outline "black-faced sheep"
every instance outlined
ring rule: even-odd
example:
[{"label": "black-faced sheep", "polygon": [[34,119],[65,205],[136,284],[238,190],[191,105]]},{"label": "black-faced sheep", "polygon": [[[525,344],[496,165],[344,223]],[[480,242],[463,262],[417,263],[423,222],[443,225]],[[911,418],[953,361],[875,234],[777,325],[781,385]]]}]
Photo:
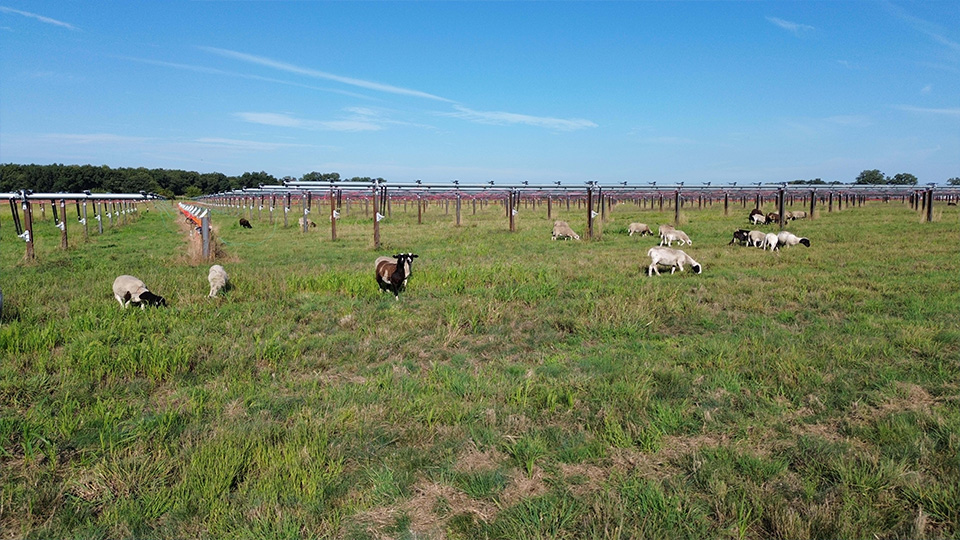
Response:
[{"label": "black-faced sheep", "polygon": [[804,219],[808,216],[806,211],[793,211],[789,213],[789,219],[793,220]]},{"label": "black-faced sheep", "polygon": [[652,231],[648,225],[643,223],[631,223],[628,228],[628,232],[631,237],[634,233],[638,233],[642,236],[649,235],[653,235]]},{"label": "black-faced sheep", "polygon": [[778,245],[794,246],[800,244],[810,247],[810,240],[805,237],[799,237],[787,231],[781,231],[778,235]]},{"label": "black-faced sheep", "polygon": [[305,221],[309,227],[317,227],[316,223],[309,219],[304,217],[300,217],[298,221],[298,225],[302,230],[304,226]]},{"label": "black-faced sheep", "polygon": [[673,274],[678,267],[682,272],[684,264],[689,264],[696,274],[702,273],[702,266],[682,250],[675,249],[664,247],[654,247],[649,249],[647,254],[651,259],[651,263],[647,270],[648,275],[659,274],[658,265],[671,266],[671,274]]},{"label": "black-faced sheep", "polygon": [[749,230],[743,229],[738,229],[733,232],[733,238],[727,245],[731,245],[735,243],[739,243],[743,245],[747,245],[749,241]]},{"label": "black-faced sheep", "polygon": [[766,215],[766,223],[769,224],[774,223],[778,223],[780,220],[780,216],[779,214],[775,212],[771,212]]},{"label": "black-faced sheep", "polygon": [[210,285],[210,290],[209,297],[215,297],[218,293],[218,292],[226,287],[229,281],[228,276],[224,268],[220,265],[212,265],[208,274],[208,281]]},{"label": "black-faced sheep", "polygon": [[552,239],[555,240],[558,238],[572,238],[580,241],[580,236],[574,232],[570,226],[565,221],[557,220],[554,224],[552,232]]},{"label": "black-faced sheep", "polygon": [[239,218],[239,223],[242,228],[252,229],[252,226],[248,220],[244,218]]},{"label": "black-faced sheep", "polygon": [[395,295],[395,299],[399,301],[399,293],[405,289],[406,282],[411,273],[413,259],[419,256],[412,253],[402,253],[389,257],[378,257],[375,262],[376,275],[376,279],[381,291],[390,291]]},{"label": "black-faced sheep", "polygon": [[115,296],[122,308],[126,308],[129,304],[138,305],[143,309],[146,305],[157,306],[166,306],[167,304],[164,298],[150,292],[142,281],[134,276],[126,275],[121,275],[116,278],[113,284],[113,291]]}]

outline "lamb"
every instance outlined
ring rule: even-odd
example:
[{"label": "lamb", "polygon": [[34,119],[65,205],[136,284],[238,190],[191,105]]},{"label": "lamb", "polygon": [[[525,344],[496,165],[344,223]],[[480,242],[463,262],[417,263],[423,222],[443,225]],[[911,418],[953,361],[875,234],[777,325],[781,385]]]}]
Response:
[{"label": "lamb", "polygon": [[412,253],[401,253],[390,257],[378,257],[375,262],[376,275],[376,279],[381,291],[390,291],[395,295],[395,299],[399,301],[399,293],[403,291],[410,275],[413,259],[419,256]]},{"label": "lamb", "polygon": [[778,243],[778,238],[777,234],[771,233],[767,233],[765,236],[764,243],[760,248],[765,249],[769,247],[771,251],[779,250]]},{"label": "lamb", "polygon": [[552,239],[555,240],[558,238],[572,238],[580,241],[580,236],[574,232],[566,222],[559,220],[555,221],[552,233]]},{"label": "lamb", "polygon": [[226,287],[229,281],[228,276],[224,268],[220,265],[212,265],[209,271],[208,278],[210,289],[209,297],[214,298],[218,293],[218,292]]},{"label": "lamb", "polygon": [[657,265],[671,266],[671,274],[673,274],[678,267],[682,272],[684,269],[683,264],[689,264],[696,274],[702,273],[702,266],[682,250],[674,249],[666,247],[653,247],[648,250],[647,254],[651,259],[651,263],[647,270],[648,275],[660,274]]},{"label": "lamb", "polygon": [[635,233],[640,233],[641,236],[644,236],[648,234],[652,236],[652,232],[648,225],[643,223],[631,223],[628,228],[629,235],[631,236]]},{"label": "lamb", "polygon": [[745,229],[738,229],[734,231],[732,240],[727,244],[731,245],[735,243],[739,243],[746,246],[749,242],[749,235],[750,231]]},{"label": "lamb", "polygon": [[692,246],[692,242],[688,236],[683,231],[675,229],[664,231],[661,241],[660,246],[663,246],[666,241],[667,246],[671,246],[673,241],[678,241],[679,245],[687,244]]},{"label": "lamb", "polygon": [[252,226],[248,220],[244,218],[239,218],[239,223],[242,228],[245,228],[252,229]]},{"label": "lamb", "polygon": [[754,247],[761,247],[762,249],[765,239],[765,233],[757,230],[753,230],[748,233],[748,244]]},{"label": "lamb", "polygon": [[120,304],[122,308],[126,308],[129,304],[138,305],[143,309],[146,305],[159,306],[166,306],[167,304],[164,298],[154,294],[148,290],[143,281],[133,276],[127,275],[121,275],[116,278],[113,284],[113,288],[114,296]]},{"label": "lamb", "polygon": [[806,246],[806,247],[810,247],[810,242],[808,238],[804,237],[799,237],[787,231],[781,231],[778,235],[778,244],[783,245],[790,246],[794,246],[798,244],[802,244]]},{"label": "lamb", "polygon": [[303,230],[305,221],[309,227],[317,227],[316,223],[309,219],[304,217],[300,217],[298,221],[299,227]]}]

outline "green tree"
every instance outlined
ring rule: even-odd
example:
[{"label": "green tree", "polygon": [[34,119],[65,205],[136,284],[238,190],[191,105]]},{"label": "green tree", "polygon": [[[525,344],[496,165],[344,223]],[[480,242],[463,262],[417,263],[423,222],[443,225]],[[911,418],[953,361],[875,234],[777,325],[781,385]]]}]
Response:
[{"label": "green tree", "polygon": [[917,177],[909,173],[897,173],[892,179],[888,179],[890,184],[899,185],[917,185],[918,181]]},{"label": "green tree", "polygon": [[960,177],[954,177],[947,180],[947,184],[949,185],[956,186],[960,186]]},{"label": "green tree", "polygon": [[880,185],[889,183],[889,179],[885,177],[883,173],[880,170],[874,169],[872,170],[864,170],[856,178],[855,184],[861,184]]}]

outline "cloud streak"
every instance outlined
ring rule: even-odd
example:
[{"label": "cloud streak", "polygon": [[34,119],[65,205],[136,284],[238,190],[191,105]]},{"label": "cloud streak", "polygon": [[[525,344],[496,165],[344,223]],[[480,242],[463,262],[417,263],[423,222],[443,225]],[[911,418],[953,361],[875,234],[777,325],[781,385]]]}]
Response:
[{"label": "cloud streak", "polygon": [[18,10],[3,6],[0,6],[0,12],[19,15],[37,20],[44,23],[66,28],[71,30],[78,31],[78,28],[68,23],[40,15],[34,13]]},{"label": "cloud streak", "polygon": [[801,33],[816,30],[813,26],[789,21],[775,17],[765,17],[768,21],[779,27],[789,31],[794,34],[799,36]]},{"label": "cloud streak", "polygon": [[380,83],[332,74],[279,61],[268,58],[215,47],[199,47],[203,51],[224,57],[309,77],[333,81],[352,86],[381,92],[415,97],[452,103],[453,101],[445,98],[424,92]]},{"label": "cloud streak", "polygon": [[477,111],[459,105],[454,107],[457,112],[443,114],[445,115],[482,124],[495,125],[511,125],[520,124],[546,128],[558,131],[573,131],[581,129],[598,127],[596,123],[585,119],[564,119],[548,117],[540,117],[515,113],[496,111]]},{"label": "cloud streak", "polygon": [[297,118],[287,114],[277,113],[247,112],[239,112],[234,115],[243,121],[262,125],[310,130],[319,130],[349,132],[378,131],[382,129],[382,125],[363,119],[354,119],[327,121],[310,120]]},{"label": "cloud streak", "polygon": [[909,14],[897,6],[889,2],[884,3],[890,11],[897,17],[906,22],[916,30],[926,35],[934,41],[941,44],[955,52],[960,52],[960,43],[952,40],[943,35],[943,29],[935,24]]},{"label": "cloud streak", "polygon": [[960,118],[960,108],[927,108],[905,105],[901,105],[894,107],[900,110],[914,113],[927,114]]}]

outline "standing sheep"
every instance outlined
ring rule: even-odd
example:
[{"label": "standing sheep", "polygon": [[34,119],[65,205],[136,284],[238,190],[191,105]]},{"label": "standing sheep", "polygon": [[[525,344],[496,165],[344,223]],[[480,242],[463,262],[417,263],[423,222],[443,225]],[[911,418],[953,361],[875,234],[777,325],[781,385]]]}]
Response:
[{"label": "standing sheep", "polygon": [[252,226],[249,221],[245,218],[239,218],[239,223],[242,228],[252,229]]},{"label": "standing sheep", "polygon": [[765,239],[765,233],[757,230],[753,230],[748,233],[748,244],[754,247],[761,247],[762,249]]},{"label": "standing sheep", "polygon": [[419,256],[412,253],[402,253],[389,257],[378,257],[375,262],[376,275],[376,279],[381,291],[390,291],[395,295],[395,299],[399,301],[399,293],[403,291],[412,270],[412,265],[413,259]]},{"label": "standing sheep", "polygon": [[730,245],[737,243],[747,245],[749,241],[749,235],[750,231],[745,229],[738,229],[733,232],[732,240],[727,244]]},{"label": "standing sheep", "polygon": [[660,244],[662,247],[666,242],[667,246],[671,246],[673,241],[677,241],[679,245],[687,244],[692,246],[692,242],[685,232],[677,229],[671,229],[663,232]]},{"label": "standing sheep", "polygon": [[804,219],[808,216],[806,211],[794,211],[790,213],[790,220]]},{"label": "standing sheep", "polygon": [[641,236],[649,235],[648,234],[652,236],[652,231],[647,224],[641,223],[631,223],[628,228],[629,237],[638,232]]},{"label": "standing sheep", "polygon": [[682,250],[675,249],[664,247],[653,247],[648,250],[647,254],[651,259],[651,263],[648,268],[647,273],[652,276],[654,272],[658,275],[660,275],[657,265],[671,266],[671,274],[673,274],[678,266],[681,271],[684,270],[683,266],[685,263],[690,265],[694,272],[698,274],[702,273],[702,266]]},{"label": "standing sheep", "polygon": [[305,221],[309,227],[317,227],[316,223],[309,219],[304,217],[300,217],[298,221],[298,225],[302,230],[304,226]]},{"label": "standing sheep", "polygon": [[218,293],[218,292],[226,287],[229,281],[228,276],[224,268],[220,265],[214,265],[209,269],[208,279],[210,286],[210,290],[209,297],[215,297]]},{"label": "standing sheep", "polygon": [[116,278],[113,284],[113,291],[115,296],[122,308],[126,308],[129,304],[138,305],[143,309],[146,305],[159,306],[166,306],[167,304],[164,298],[150,292],[142,281],[134,276],[126,275],[121,275]]},{"label": "standing sheep", "polygon": [[778,235],[778,245],[794,246],[798,244],[802,244],[810,248],[810,240],[805,237],[799,237],[787,231],[781,231]]},{"label": "standing sheep", "polygon": [[552,239],[555,240],[558,238],[572,238],[580,241],[580,236],[573,231],[565,221],[558,220],[555,221],[552,233]]},{"label": "standing sheep", "polygon": [[770,248],[771,252],[775,250],[779,250],[778,243],[778,235],[774,233],[767,233],[765,236],[764,242],[761,248],[763,249]]}]

